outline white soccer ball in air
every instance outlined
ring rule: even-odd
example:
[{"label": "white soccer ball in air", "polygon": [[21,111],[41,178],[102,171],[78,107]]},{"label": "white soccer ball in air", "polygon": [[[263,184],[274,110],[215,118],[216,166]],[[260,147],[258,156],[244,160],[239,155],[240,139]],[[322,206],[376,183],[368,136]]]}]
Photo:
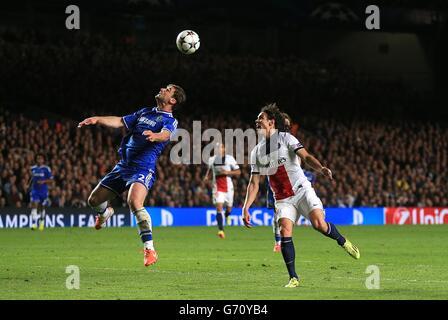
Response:
[{"label": "white soccer ball in air", "polygon": [[195,52],[199,49],[200,45],[200,41],[199,37],[197,33],[191,30],[184,30],[178,34],[176,41],[177,48],[184,54],[191,54]]}]

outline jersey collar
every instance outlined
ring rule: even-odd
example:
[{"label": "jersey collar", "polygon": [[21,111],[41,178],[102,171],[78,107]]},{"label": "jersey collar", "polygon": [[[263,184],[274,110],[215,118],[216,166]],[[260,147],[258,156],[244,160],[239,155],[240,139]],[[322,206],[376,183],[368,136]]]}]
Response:
[{"label": "jersey collar", "polygon": [[161,113],[166,114],[170,116],[172,116],[172,113],[170,112],[166,112],[159,109],[159,107],[155,107],[154,109],[157,113]]}]

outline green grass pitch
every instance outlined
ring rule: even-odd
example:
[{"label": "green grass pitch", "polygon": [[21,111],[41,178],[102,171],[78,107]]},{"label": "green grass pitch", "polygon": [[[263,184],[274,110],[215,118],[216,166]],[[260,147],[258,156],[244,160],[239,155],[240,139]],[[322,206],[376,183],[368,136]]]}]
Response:
[{"label": "green grass pitch", "polygon": [[[361,249],[361,259],[357,261],[350,257],[332,240],[325,237],[308,227],[296,227],[294,237],[296,252],[296,267],[303,284],[298,288],[283,288],[289,279],[281,254],[272,252],[273,240],[271,227],[256,227],[249,229],[242,227],[226,227],[226,240],[218,239],[216,227],[196,227],[154,228],[155,243],[159,254],[159,261],[153,266],[144,268],[140,241],[135,228],[111,228],[98,231],[88,228],[65,228],[47,229],[42,232],[23,229],[0,229],[0,299],[174,299],[178,300],[199,299],[301,300],[306,299],[448,299],[448,225],[432,226],[359,226],[339,227],[340,231]],[[70,265],[77,265],[80,271],[80,289],[66,289],[66,268]],[[367,289],[365,283],[368,276],[365,269],[370,265],[378,266],[380,273],[380,289]]]}]

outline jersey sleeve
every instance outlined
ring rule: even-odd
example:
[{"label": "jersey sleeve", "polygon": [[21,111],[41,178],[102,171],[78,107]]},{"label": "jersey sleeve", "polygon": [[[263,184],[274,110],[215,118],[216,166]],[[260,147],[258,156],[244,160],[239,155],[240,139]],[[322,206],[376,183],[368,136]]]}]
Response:
[{"label": "jersey sleeve", "polygon": [[163,126],[161,130],[165,130],[171,132],[171,136],[172,135],[176,132],[177,128],[178,122],[175,118],[171,118],[172,117],[168,118],[164,118],[163,122]]},{"label": "jersey sleeve", "polygon": [[249,163],[251,167],[251,174],[258,174],[260,173],[260,169],[257,162],[256,156],[257,152],[257,148],[256,147],[252,150],[250,158],[250,163]]},{"label": "jersey sleeve", "polygon": [[53,176],[50,168],[48,167],[46,167],[45,178],[48,179],[53,179]]},{"label": "jersey sleeve", "polygon": [[138,119],[141,115],[147,108],[144,108],[137,111],[132,114],[126,115],[122,117],[122,119],[126,128],[128,129],[132,129],[136,124]]},{"label": "jersey sleeve", "polygon": [[240,168],[235,159],[233,156],[229,156],[229,163],[231,170],[236,170],[240,169]]},{"label": "jersey sleeve", "polygon": [[287,145],[288,149],[294,152],[297,152],[297,150],[304,148],[304,147],[300,141],[294,136],[288,133],[284,136],[284,137],[286,145]]}]

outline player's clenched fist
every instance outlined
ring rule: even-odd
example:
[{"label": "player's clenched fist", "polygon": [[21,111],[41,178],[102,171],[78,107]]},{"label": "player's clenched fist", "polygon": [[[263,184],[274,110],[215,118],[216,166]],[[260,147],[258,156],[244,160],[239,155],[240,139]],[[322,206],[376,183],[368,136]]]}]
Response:
[{"label": "player's clenched fist", "polygon": [[146,137],[146,140],[153,142],[155,141],[156,137],[156,133],[152,132],[154,131],[148,130],[144,130],[142,134]]},{"label": "player's clenched fist", "polygon": [[88,125],[93,125],[97,124],[98,120],[98,117],[92,117],[88,118],[84,120],[78,124],[78,128]]},{"label": "player's clenched fist", "polygon": [[326,167],[324,167],[321,169],[321,173],[325,176],[329,178],[330,180],[334,179],[332,177],[332,173],[330,169]]}]

